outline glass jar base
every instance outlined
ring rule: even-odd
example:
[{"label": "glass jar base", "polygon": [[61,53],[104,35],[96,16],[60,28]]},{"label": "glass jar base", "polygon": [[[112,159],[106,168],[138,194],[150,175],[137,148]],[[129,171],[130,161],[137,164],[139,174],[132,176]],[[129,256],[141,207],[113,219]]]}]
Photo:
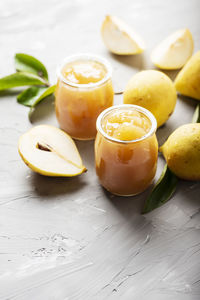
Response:
[{"label": "glass jar base", "polygon": [[104,187],[103,187],[106,191],[115,196],[122,197],[131,197],[136,196],[144,192],[148,187],[143,190],[136,193],[126,194],[121,194],[113,192],[112,192],[106,188]]},{"label": "glass jar base", "polygon": [[137,195],[143,192],[134,193],[134,194],[125,195],[109,192],[116,196],[121,197],[132,197]]},{"label": "glass jar base", "polygon": [[74,140],[83,141],[90,141],[95,139],[95,137],[87,138],[80,138],[71,136]]}]

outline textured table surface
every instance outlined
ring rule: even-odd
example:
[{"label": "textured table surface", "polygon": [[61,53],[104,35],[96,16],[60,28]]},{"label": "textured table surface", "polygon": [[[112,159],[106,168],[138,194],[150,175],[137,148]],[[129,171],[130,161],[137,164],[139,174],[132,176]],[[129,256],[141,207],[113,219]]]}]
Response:
[{"label": "textured table surface", "polygon": [[[155,300],[200,300],[200,183],[179,181],[176,194],[167,204],[143,217],[140,212],[149,190],[137,197],[119,198],[106,193],[99,185],[95,174],[94,163],[93,142],[76,142],[88,171],[85,175],[70,179],[48,178],[33,173],[22,162],[17,151],[17,143],[19,136],[32,126],[27,119],[28,109],[16,103],[16,96],[14,91],[7,95],[1,93],[0,100],[0,288],[0,299],[41,300],[88,300],[92,299]],[[108,58],[113,66],[115,91],[123,89],[128,79],[139,70],[153,68],[148,56],[154,46],[166,35],[179,28],[188,27],[193,34],[195,41],[195,51],[200,49],[200,0],[171,0],[165,1],[153,0],[147,1],[95,0],[42,0],[38,1],[28,0],[0,0],[0,77],[13,72],[13,57],[16,52],[29,53],[39,58],[49,69],[52,84],[56,79],[55,74],[56,66],[65,56],[79,52],[91,52]],[[143,36],[147,44],[147,49],[143,55],[132,57],[117,57],[108,53],[100,38],[100,26],[105,14],[113,14],[123,18]],[[175,111],[168,123],[157,131],[160,145],[164,142],[169,134],[178,126],[191,120],[195,105],[195,101],[180,96]],[[39,105],[33,117],[34,125],[44,123],[58,126],[54,113],[54,106],[51,99]],[[156,178],[160,175],[164,162],[160,156]],[[122,103],[122,95],[115,96],[115,103]],[[168,72],[173,79],[177,72]]]}]

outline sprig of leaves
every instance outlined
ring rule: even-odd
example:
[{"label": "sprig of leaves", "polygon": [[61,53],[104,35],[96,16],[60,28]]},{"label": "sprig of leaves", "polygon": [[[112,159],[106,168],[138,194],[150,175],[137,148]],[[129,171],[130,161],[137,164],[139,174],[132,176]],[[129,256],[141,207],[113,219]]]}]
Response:
[{"label": "sprig of leaves", "polygon": [[18,95],[17,98],[18,103],[30,107],[29,118],[36,105],[38,104],[49,96],[55,92],[55,85],[50,86],[48,79],[48,73],[46,67],[39,60],[32,56],[27,54],[21,53],[17,53],[14,58],[15,68],[17,72],[10,75],[4,77],[0,79],[0,91],[18,87],[30,86]]},{"label": "sprig of leaves", "polygon": [[17,99],[18,103],[22,104],[29,107],[34,107],[39,103],[45,98],[55,92],[55,85],[48,87],[42,87],[34,86],[29,88],[25,90],[17,96]]},{"label": "sprig of leaves", "polygon": [[48,82],[48,73],[46,67],[38,60],[32,56],[25,54],[21,53],[17,53],[15,56],[15,69],[19,72],[29,72],[38,76],[42,78]]},{"label": "sprig of leaves", "polygon": [[144,214],[149,212],[156,208],[160,207],[161,206],[169,200],[174,193],[175,192],[178,179],[170,170],[166,164],[159,179],[154,187],[145,204],[144,208],[142,212]]},{"label": "sprig of leaves", "polygon": [[47,87],[43,87],[33,86],[25,90],[17,96],[17,102],[26,106],[30,107],[30,109],[28,115],[29,121],[32,122],[32,117],[33,113],[35,110],[36,105],[49,96],[55,92],[56,85],[52,85],[54,86]]},{"label": "sprig of leaves", "polygon": [[24,72],[18,72],[7,76],[0,79],[0,91],[5,90],[16,87],[32,85],[46,85],[46,82],[41,78],[40,77],[30,73]]},{"label": "sprig of leaves", "polygon": [[[168,168],[167,164],[166,164],[159,179],[158,180],[150,194],[146,200],[142,213],[144,214],[149,212],[161,206],[165,203],[172,197],[176,190],[178,179],[174,173]],[[192,120],[193,123],[200,123],[200,104],[198,104],[195,110]]]}]

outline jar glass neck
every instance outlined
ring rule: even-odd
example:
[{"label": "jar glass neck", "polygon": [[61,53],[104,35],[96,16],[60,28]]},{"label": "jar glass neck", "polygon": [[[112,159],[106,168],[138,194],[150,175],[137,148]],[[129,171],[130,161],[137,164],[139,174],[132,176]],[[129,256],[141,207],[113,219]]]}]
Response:
[{"label": "jar glass neck", "polygon": [[[64,60],[60,66],[58,66],[57,71],[57,78],[67,85],[72,87],[81,88],[92,88],[100,86],[107,82],[107,81],[111,79],[112,74],[112,70],[111,66],[107,60],[99,56],[91,54],[76,54],[78,55],[73,55],[66,58]],[[83,61],[87,61],[90,62],[90,61],[99,63],[100,64],[106,69],[106,73],[104,77],[100,80],[94,83],[89,83],[85,84],[75,83],[68,80],[67,80],[63,74],[63,70],[66,65],[74,62],[79,61],[79,60]]]},{"label": "jar glass neck", "polygon": [[[121,144],[129,144],[139,142],[146,139],[154,134],[155,134],[157,127],[157,122],[155,118],[151,112],[144,108],[136,105],[128,104],[121,104],[123,105],[118,105],[110,107],[102,112],[98,117],[96,123],[97,131],[109,141]],[[107,134],[104,130],[102,126],[104,119],[110,114],[116,111],[120,112],[125,110],[130,111],[130,110],[139,112],[140,113],[148,119],[150,123],[150,128],[148,132],[146,134],[139,138],[132,140],[121,140],[113,137]]]}]

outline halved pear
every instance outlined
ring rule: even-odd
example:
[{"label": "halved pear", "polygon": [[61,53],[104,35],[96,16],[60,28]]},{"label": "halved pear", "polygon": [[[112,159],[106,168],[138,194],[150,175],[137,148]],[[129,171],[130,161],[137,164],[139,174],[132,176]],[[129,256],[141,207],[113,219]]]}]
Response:
[{"label": "halved pear", "polygon": [[133,31],[133,29],[117,17],[108,15],[109,16],[106,16],[103,22],[101,29],[102,38],[106,46],[112,53],[120,55],[129,55],[138,54],[144,51],[145,45],[144,41],[143,40],[137,33]]},{"label": "halved pear", "polygon": [[158,67],[162,69],[167,69],[169,70],[178,69],[184,66],[185,64],[191,56],[193,52],[194,45],[193,38],[191,32],[187,29],[182,29],[175,32],[170,35],[159,44],[153,51],[151,55],[151,59],[154,64]]},{"label": "halved pear", "polygon": [[175,87],[177,91],[183,95],[187,96],[200,100],[200,51],[199,51],[193,55],[186,64],[183,68],[178,74],[175,80]]},{"label": "halved pear", "polygon": [[18,147],[19,153],[25,163],[29,167],[34,171],[43,175],[49,176],[53,176],[70,177],[78,175],[86,171],[86,169],[82,162],[81,158],[74,142],[70,136],[61,130],[55,127],[47,125],[40,125],[34,127],[22,135],[19,140]]}]

